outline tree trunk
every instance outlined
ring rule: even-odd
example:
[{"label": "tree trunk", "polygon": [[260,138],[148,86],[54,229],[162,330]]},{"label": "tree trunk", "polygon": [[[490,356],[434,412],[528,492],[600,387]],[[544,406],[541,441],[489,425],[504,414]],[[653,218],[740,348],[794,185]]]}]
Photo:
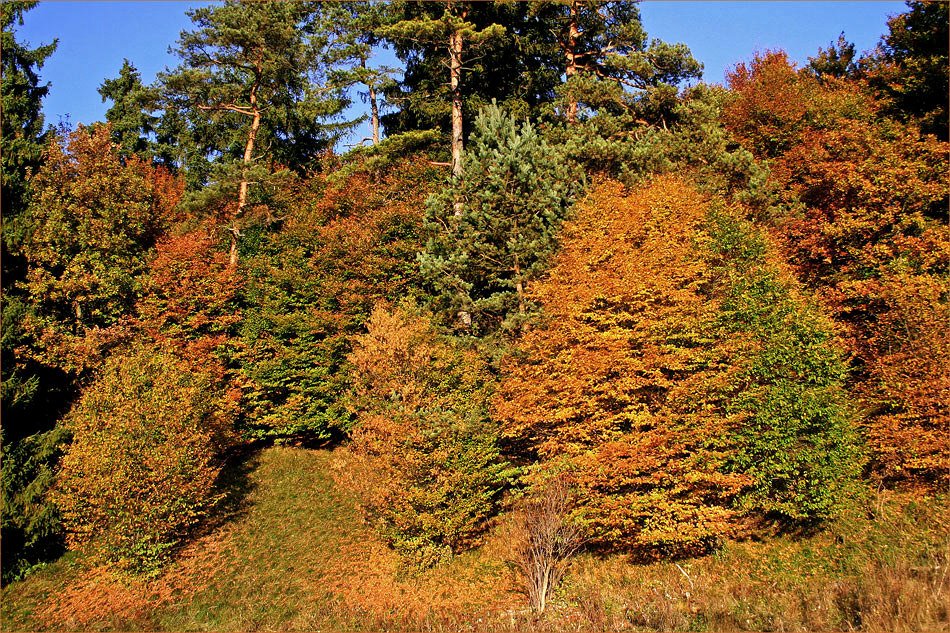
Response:
[{"label": "tree trunk", "polygon": [[[566,78],[568,81],[578,72],[577,63],[577,40],[579,36],[578,21],[578,10],[576,1],[572,1],[570,5],[570,18],[566,54],[567,59]],[[578,112],[578,102],[576,97],[573,93],[569,93],[568,97],[567,118],[570,124],[576,123]]]},{"label": "tree trunk", "polygon": [[259,88],[259,81],[252,87],[250,95],[250,108],[252,112],[252,122],[245,148],[242,165],[241,178],[239,186],[237,210],[234,215],[232,225],[229,229],[231,233],[231,244],[229,264],[231,268],[236,267],[238,255],[237,250],[237,242],[240,235],[239,228],[239,221],[247,204],[248,180],[248,169],[252,161],[254,147],[261,120],[261,112],[257,105],[257,92]]},{"label": "tree trunk", "polygon": [[[521,271],[519,257],[516,251],[513,255],[513,260],[516,283],[516,288],[519,304],[519,314],[523,316],[526,312],[525,305],[525,296]],[[515,233],[517,236],[518,229],[518,225],[515,221],[514,228]]]},{"label": "tree trunk", "polygon": [[462,110],[462,104],[460,90],[460,83],[462,63],[463,39],[461,32],[455,31],[450,35],[449,44],[450,70],[450,83],[452,95],[452,108],[451,112],[452,124],[452,162],[453,176],[461,178],[461,156],[463,147]]},{"label": "tree trunk", "polygon": [[229,267],[233,269],[236,267],[238,259],[238,242],[239,232],[236,226],[229,229],[230,235]]},{"label": "tree trunk", "polygon": [[[461,157],[463,148],[463,127],[461,94],[460,90],[463,46],[463,34],[457,30],[450,33],[449,42],[450,86],[452,95],[452,106],[451,110],[452,126],[452,169],[453,177],[460,179],[462,175]],[[472,323],[471,313],[466,310],[461,310],[457,315],[466,328],[470,328]],[[453,205],[455,217],[462,217],[464,206],[461,200],[456,200]],[[463,10],[462,19],[466,17]]]},{"label": "tree trunk", "polygon": [[379,129],[380,126],[376,93],[373,86],[369,86],[369,93],[371,108],[372,136],[374,146],[380,142]]},{"label": "tree trunk", "polygon": [[[368,90],[371,109],[372,138],[374,146],[380,142],[379,132],[379,118],[377,98],[374,83],[367,83]],[[361,66],[365,71],[366,65],[366,60],[364,56],[361,60]]]}]

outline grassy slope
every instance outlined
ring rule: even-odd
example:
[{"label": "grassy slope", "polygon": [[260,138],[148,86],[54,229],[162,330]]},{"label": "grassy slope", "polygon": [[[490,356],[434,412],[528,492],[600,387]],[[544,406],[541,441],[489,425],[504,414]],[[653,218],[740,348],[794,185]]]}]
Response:
[{"label": "grassy slope", "polygon": [[587,553],[577,561],[543,621],[533,620],[504,565],[504,525],[477,550],[458,557],[446,566],[423,573],[409,573],[361,519],[354,499],[337,485],[333,472],[346,473],[346,452],[273,447],[256,454],[227,473],[234,493],[220,523],[183,551],[162,577],[150,582],[117,580],[72,554],[27,579],[4,588],[2,595],[2,630],[435,630],[950,630],[947,623],[947,500],[901,501],[892,493],[877,496],[868,506],[820,534],[809,537],[781,536],[759,542],[733,543],[714,556],[678,562],[632,564],[624,556],[596,557]]}]

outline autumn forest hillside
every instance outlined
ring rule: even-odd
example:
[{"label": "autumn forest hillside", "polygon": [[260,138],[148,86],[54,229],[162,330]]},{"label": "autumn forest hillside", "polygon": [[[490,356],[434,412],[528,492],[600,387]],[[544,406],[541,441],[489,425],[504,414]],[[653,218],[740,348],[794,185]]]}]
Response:
[{"label": "autumn forest hillside", "polygon": [[[15,33],[35,2],[2,3],[2,628],[94,630],[423,629],[514,630],[948,630],[950,539],[950,229],[948,225],[948,4],[914,1],[886,23],[877,49],[860,55],[843,36],[798,68],[782,51],[763,51],[734,67],[725,86],[706,84],[687,46],[648,39],[635,2],[224,2],[188,12],[194,26],[171,45],[181,62],[145,86],[131,61],[100,85],[107,121],[70,130],[45,126],[38,70],[56,47],[27,48]],[[364,98],[374,137],[340,155],[332,149],[353,125],[340,115],[352,98]],[[383,45],[394,50],[403,68],[375,67],[372,53]]]}]

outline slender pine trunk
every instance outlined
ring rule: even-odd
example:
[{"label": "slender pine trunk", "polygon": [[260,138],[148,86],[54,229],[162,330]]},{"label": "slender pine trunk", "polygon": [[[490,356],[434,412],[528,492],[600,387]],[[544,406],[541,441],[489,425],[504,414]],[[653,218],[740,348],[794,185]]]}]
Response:
[{"label": "slender pine trunk", "polygon": [[[372,141],[374,145],[378,144],[380,140],[379,131],[379,118],[377,97],[374,83],[371,82],[366,84],[369,91],[369,97],[371,109]],[[366,60],[365,57],[360,60],[362,69],[366,70]]]},{"label": "slender pine trunk", "polygon": [[238,259],[238,239],[240,235],[240,228],[239,223],[247,203],[247,196],[249,184],[248,173],[253,157],[253,152],[257,135],[261,122],[261,112],[258,106],[258,92],[260,84],[259,79],[252,87],[249,100],[252,114],[252,121],[244,151],[239,188],[237,209],[233,217],[232,226],[228,229],[231,234],[230,242],[229,265],[230,269],[236,267]]},{"label": "slender pine trunk", "polygon": [[[568,81],[578,72],[577,61],[577,41],[579,36],[578,21],[578,13],[577,2],[573,1],[570,5],[570,18],[566,53],[567,61],[566,78]],[[576,123],[578,114],[578,102],[576,96],[571,92],[568,96],[567,118],[569,123]]]},{"label": "slender pine trunk", "polygon": [[453,176],[460,178],[462,172],[461,157],[463,146],[463,131],[462,104],[460,88],[462,63],[463,39],[461,32],[455,31],[450,35],[449,46],[450,68],[450,84],[452,96],[452,108],[451,112],[452,124],[452,166]]},{"label": "slender pine trunk", "polygon": [[[513,262],[519,306],[519,314],[523,316],[526,312],[525,297],[524,289],[519,257],[518,252],[513,252]],[[518,225],[515,221],[514,230],[516,237],[518,233]]]}]

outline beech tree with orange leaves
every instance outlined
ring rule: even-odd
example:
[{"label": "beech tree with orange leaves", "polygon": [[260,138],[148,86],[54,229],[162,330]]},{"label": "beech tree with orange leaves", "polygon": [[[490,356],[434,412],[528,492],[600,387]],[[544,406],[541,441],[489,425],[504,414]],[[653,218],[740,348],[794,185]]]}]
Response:
[{"label": "beech tree with orange leaves", "polygon": [[808,308],[760,235],[735,218],[735,210],[718,209],[684,182],[665,177],[630,195],[617,184],[602,185],[580,206],[577,219],[565,227],[564,246],[547,278],[532,287],[532,297],[544,306],[544,324],[528,332],[503,365],[503,381],[493,406],[507,439],[539,459],[528,481],[542,481],[552,469],[572,472],[583,502],[577,511],[596,542],[643,553],[701,551],[739,529],[745,517],[763,513],[803,522],[830,517],[838,511],[856,474],[858,457],[842,386],[844,366],[831,338],[829,323]]}]

